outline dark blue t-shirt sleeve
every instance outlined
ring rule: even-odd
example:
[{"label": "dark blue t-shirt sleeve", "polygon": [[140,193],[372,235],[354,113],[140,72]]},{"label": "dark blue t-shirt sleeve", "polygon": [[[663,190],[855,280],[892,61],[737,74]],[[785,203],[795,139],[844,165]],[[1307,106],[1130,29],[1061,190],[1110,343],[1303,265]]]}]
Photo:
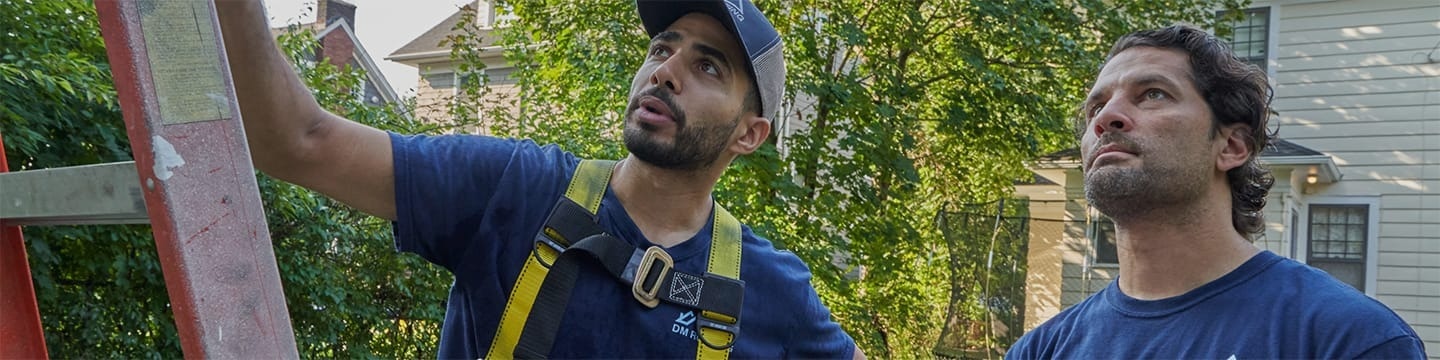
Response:
[{"label": "dark blue t-shirt sleeve", "polygon": [[[486,238],[485,234],[477,234],[492,202],[497,198],[497,191],[525,191],[525,184],[513,184],[515,177],[546,177],[548,171],[539,171],[535,174],[506,174],[514,168],[537,170],[552,168],[558,158],[530,142],[473,135],[409,136],[391,133],[394,161],[397,220],[394,225],[397,250],[414,253],[455,273],[462,259],[486,257],[467,257],[479,241]],[[544,163],[537,166],[516,166],[516,161]]]},{"label": "dark blue t-shirt sleeve", "polygon": [[1038,332],[1043,330],[1039,328],[1025,334],[1006,350],[1003,359],[1010,360],[1039,359],[1038,353],[1035,347],[1036,338],[1041,336]]},{"label": "dark blue t-shirt sleeve", "polygon": [[808,285],[795,287],[802,290],[806,299],[804,306],[798,311],[799,317],[798,331],[790,332],[796,337],[791,341],[787,353],[787,357],[806,359],[820,359],[824,358],[851,359],[856,347],[854,340],[832,319],[829,311],[820,301],[813,287]]},{"label": "dark blue t-shirt sleeve", "polygon": [[765,274],[742,274],[742,278],[753,277],[747,284],[753,283],[758,286],[766,287],[775,286],[777,291],[788,292],[787,297],[792,297],[788,303],[797,305],[793,309],[768,307],[755,314],[762,316],[788,316],[795,320],[790,331],[784,334],[788,339],[785,352],[787,358],[820,359],[851,359],[856,346],[854,340],[832,319],[830,311],[821,301],[811,283],[811,274],[805,263],[792,253],[785,251],[777,251],[772,248],[765,255],[763,261],[773,263],[775,273]]},{"label": "dark blue t-shirt sleeve", "polygon": [[1401,336],[1382,343],[1355,357],[1358,359],[1422,359],[1427,358],[1423,344],[1418,338],[1411,336]]}]

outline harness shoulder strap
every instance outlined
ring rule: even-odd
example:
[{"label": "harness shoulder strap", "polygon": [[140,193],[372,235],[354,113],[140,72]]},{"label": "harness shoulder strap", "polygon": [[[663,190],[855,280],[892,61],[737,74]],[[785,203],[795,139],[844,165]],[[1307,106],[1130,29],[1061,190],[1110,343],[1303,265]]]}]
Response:
[{"label": "harness shoulder strap", "polygon": [[[715,206],[714,221],[712,227],[712,240],[706,272],[738,281],[740,277],[740,267],[742,251],[741,242],[742,229],[737,219],[716,202]],[[699,331],[696,358],[702,360],[726,360],[734,343],[739,319],[707,310],[701,312],[701,319],[714,319],[725,323],[719,325],[729,325],[729,329],[706,326],[710,322],[702,322]]]},{"label": "harness shoulder strap", "polygon": [[[514,351],[532,308],[537,294],[549,272],[548,264],[552,264],[559,256],[560,250],[535,242],[532,256],[528,257],[508,298],[499,326],[485,357],[491,359],[505,359],[513,357]],[[565,193],[566,198],[584,207],[594,214],[598,209],[615,166],[616,162],[608,160],[582,160],[570,182]],[[581,239],[564,239],[573,242]]]},{"label": "harness shoulder strap", "polygon": [[739,330],[744,281],[739,280],[742,226],[727,210],[715,203],[712,237],[706,275],[697,275],[672,270],[673,262],[664,250],[654,246],[640,251],[623,241],[604,233],[597,223],[596,214],[616,161],[582,161],[566,192],[566,198],[559,200],[542,230],[536,236],[534,248],[513,288],[487,358],[543,358],[550,351],[563,312],[580,268],[577,259],[586,256],[599,260],[605,270],[623,282],[631,285],[636,299],[646,306],[654,308],[661,300],[699,310],[696,324],[698,332],[696,358],[726,360]]},{"label": "harness shoulder strap", "polygon": [[617,162],[613,160],[582,160],[568,186],[565,196],[571,200],[584,207],[593,214],[597,212]]}]

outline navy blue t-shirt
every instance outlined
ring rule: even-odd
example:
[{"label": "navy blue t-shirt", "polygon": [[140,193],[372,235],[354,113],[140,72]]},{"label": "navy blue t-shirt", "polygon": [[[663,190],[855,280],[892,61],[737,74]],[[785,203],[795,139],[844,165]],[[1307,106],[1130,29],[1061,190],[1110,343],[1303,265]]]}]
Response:
[{"label": "navy blue t-shirt", "polygon": [[1417,359],[1425,357],[1423,344],[1411,327],[1384,305],[1316,269],[1264,250],[1227,275],[1179,296],[1153,301],[1139,300],[1121,293],[1117,280],[1098,293],[1064,311],[1022,337],[1006,354],[1006,359],[1036,359],[1067,358],[1100,359],[1178,358],[1191,359],[1351,359],[1360,358]]},{"label": "navy blue t-shirt", "polygon": [[[528,141],[461,135],[433,136],[404,136],[391,134],[394,158],[397,219],[395,227],[397,249],[418,255],[451,271],[455,277],[448,300],[439,349],[440,358],[477,358],[486,355],[511,289],[533,245],[533,237],[568,184],[580,159],[552,145],[542,147]],[[855,344],[830,317],[811,286],[809,269],[794,254],[775,249],[771,243],[743,227],[741,277],[746,282],[739,336],[730,355],[734,358],[850,358]],[[652,310],[635,301],[629,289],[594,263],[585,264],[562,320],[551,358],[694,358],[697,344],[693,310],[664,302]],[[608,187],[597,216],[607,232],[640,248],[652,246],[629,217],[621,204]],[[709,225],[687,241],[665,250],[673,257],[676,269],[696,274],[706,272],[711,230]]]}]

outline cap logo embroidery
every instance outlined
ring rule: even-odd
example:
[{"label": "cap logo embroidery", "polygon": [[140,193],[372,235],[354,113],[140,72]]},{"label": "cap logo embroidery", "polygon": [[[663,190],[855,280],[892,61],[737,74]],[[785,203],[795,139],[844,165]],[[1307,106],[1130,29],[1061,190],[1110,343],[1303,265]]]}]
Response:
[{"label": "cap logo embroidery", "polygon": [[743,6],[741,6],[732,0],[724,0],[725,3],[729,11],[734,18],[737,22],[741,22],[745,21],[745,16]]}]

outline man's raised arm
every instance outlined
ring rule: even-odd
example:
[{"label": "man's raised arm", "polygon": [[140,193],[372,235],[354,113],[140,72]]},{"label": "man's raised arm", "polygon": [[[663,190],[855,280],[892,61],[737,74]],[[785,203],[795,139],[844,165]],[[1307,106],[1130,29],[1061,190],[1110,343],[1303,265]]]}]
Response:
[{"label": "man's raised arm", "polygon": [[322,109],[282,54],[271,34],[261,0],[220,0],[215,2],[248,142],[256,168],[271,176],[315,190],[367,213],[392,220],[396,218],[393,161],[389,135],[377,129],[341,118]]}]

